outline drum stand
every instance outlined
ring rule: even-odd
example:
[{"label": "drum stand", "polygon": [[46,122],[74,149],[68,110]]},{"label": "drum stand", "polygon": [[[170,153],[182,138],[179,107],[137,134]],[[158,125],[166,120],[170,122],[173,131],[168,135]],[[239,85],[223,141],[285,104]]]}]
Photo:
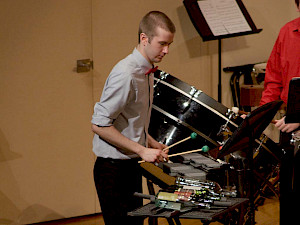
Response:
[{"label": "drum stand", "polygon": [[[233,134],[226,142],[219,153],[217,158],[221,158],[227,155],[236,151],[246,151],[247,164],[245,169],[246,173],[245,173],[248,183],[247,191],[249,198],[249,209],[247,213],[248,225],[255,225],[255,217],[254,194],[254,177],[253,168],[254,170],[253,155],[254,143],[255,139],[260,137],[262,133],[272,120],[280,107],[284,101],[274,101],[264,105],[249,113],[242,123],[238,127]],[[243,181],[239,181],[240,185],[244,183]],[[245,179],[242,176],[241,179]]]}]

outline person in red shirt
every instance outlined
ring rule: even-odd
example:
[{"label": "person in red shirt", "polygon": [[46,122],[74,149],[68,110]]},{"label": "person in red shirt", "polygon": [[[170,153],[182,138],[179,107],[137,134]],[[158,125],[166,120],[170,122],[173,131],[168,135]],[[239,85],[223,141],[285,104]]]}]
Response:
[{"label": "person in red shirt", "polygon": [[[264,85],[264,89],[260,103],[262,105],[272,101],[281,99],[287,104],[288,99],[289,81],[294,77],[300,77],[300,17],[291,21],[282,27],[267,63]],[[295,130],[299,127],[299,123],[285,123],[285,116],[281,119],[276,121],[275,125],[280,131],[289,133]],[[300,11],[299,0],[295,0],[298,11]]]},{"label": "person in red shirt", "polygon": [[[300,16],[284,25],[281,29],[267,63],[264,84],[264,89],[260,103],[262,105],[275,100],[283,100],[286,105],[288,101],[289,86],[290,80],[294,77],[300,77]],[[280,224],[294,224],[298,219],[299,208],[295,207],[300,200],[300,154],[294,153],[297,146],[290,145],[291,136],[290,132],[295,132],[299,127],[299,123],[285,123],[285,115],[284,117],[276,121],[275,125],[280,131],[280,141],[279,146],[283,149],[284,155],[281,159],[280,166]],[[298,11],[300,11],[299,0],[295,0]]]}]

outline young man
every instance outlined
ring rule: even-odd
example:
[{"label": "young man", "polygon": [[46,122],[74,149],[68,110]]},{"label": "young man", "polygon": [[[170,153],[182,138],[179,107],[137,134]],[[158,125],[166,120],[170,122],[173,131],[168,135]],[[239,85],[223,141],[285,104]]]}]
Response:
[{"label": "young man", "polygon": [[158,11],[151,11],[142,18],[139,27],[139,42],[137,46],[130,55],[116,64],[106,81],[100,101],[95,104],[92,120],[92,129],[95,134],[93,142],[93,150],[97,157],[94,168],[94,179],[104,219],[106,225],[119,224],[142,224],[142,219],[127,216],[127,212],[132,210],[142,205],[142,199],[133,197],[133,192],[142,192],[142,177],[139,169],[138,160],[142,159],[148,162],[160,162],[168,159],[167,152],[161,151],[166,146],[157,142],[148,134],[148,130],[153,98],[153,73],[150,71],[153,67],[153,63],[159,63],[169,51],[169,47],[173,40],[175,32],[175,27],[171,20],[163,13]]},{"label": "young man", "polygon": [[[262,105],[268,102],[280,99],[284,101],[287,105],[288,100],[289,82],[294,77],[300,77],[300,16],[284,25],[281,29],[267,64],[265,78],[265,87],[260,104]],[[294,224],[298,219],[297,215],[299,210],[296,206],[300,200],[300,153],[294,155],[294,146],[290,144],[291,136],[289,133],[299,129],[299,123],[285,123],[285,116],[279,120],[277,120],[275,126],[281,131],[280,142],[280,147],[286,152],[281,161],[280,174],[280,224]],[[299,0],[295,0],[298,11],[300,11]]]}]

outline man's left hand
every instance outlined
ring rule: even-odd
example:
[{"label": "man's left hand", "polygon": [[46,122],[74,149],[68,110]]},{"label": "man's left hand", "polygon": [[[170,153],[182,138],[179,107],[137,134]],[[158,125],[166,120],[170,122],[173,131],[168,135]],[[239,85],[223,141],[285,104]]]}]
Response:
[{"label": "man's left hand", "polygon": [[295,130],[299,127],[300,123],[287,123],[286,125],[285,121],[285,117],[284,117],[279,120],[275,120],[276,124],[275,122],[275,127],[277,127],[280,131],[284,132],[289,133]]}]

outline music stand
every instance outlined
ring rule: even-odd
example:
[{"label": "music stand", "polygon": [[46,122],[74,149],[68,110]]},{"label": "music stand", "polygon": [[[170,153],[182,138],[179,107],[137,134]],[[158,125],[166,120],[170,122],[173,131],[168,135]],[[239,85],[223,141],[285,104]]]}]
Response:
[{"label": "music stand", "polygon": [[254,211],[255,213],[253,193],[254,189],[253,184],[254,186],[253,168],[254,170],[253,161],[253,149],[255,139],[259,138],[263,132],[270,123],[279,109],[283,102],[278,100],[266,104],[256,109],[249,113],[232,135],[227,141],[219,152],[217,158],[221,158],[229,154],[239,150],[241,151],[245,150],[247,154],[248,164],[248,168],[249,192],[250,224],[254,224]]},{"label": "music stand", "polygon": [[[229,1],[229,4],[235,3],[228,8],[233,9],[238,9],[234,13],[230,13],[231,11],[226,7],[219,7],[219,9],[222,9],[222,12],[210,13],[215,10],[201,8],[199,3],[204,2],[205,4],[211,2],[213,6],[213,0],[202,1],[194,0],[184,0],[183,3],[194,26],[204,41],[214,40],[218,40],[218,102],[221,102],[222,98],[221,93],[222,93],[221,88],[221,40],[225,38],[235,37],[245,35],[260,33],[263,29],[258,29],[254,23],[250,15],[243,4],[242,0]],[[245,24],[240,24],[239,23],[244,20],[239,17],[239,11],[245,20]],[[248,29],[232,29],[233,27],[238,28],[244,28],[246,23],[249,26]],[[227,21],[227,26],[229,20],[232,24],[229,26],[224,27],[225,21]],[[223,15],[223,19],[218,19],[219,15]],[[209,18],[215,18],[211,20],[206,20]],[[241,26],[236,26],[236,22]],[[207,11],[209,15],[206,18]],[[221,30],[224,32],[217,32]],[[213,9],[217,9],[214,6]],[[224,1],[226,5],[226,1]],[[238,18],[234,18],[237,16]]]},{"label": "music stand", "polygon": [[299,123],[300,121],[300,77],[295,77],[290,81],[289,86],[288,101],[287,106],[287,110],[286,114],[285,123]]}]

